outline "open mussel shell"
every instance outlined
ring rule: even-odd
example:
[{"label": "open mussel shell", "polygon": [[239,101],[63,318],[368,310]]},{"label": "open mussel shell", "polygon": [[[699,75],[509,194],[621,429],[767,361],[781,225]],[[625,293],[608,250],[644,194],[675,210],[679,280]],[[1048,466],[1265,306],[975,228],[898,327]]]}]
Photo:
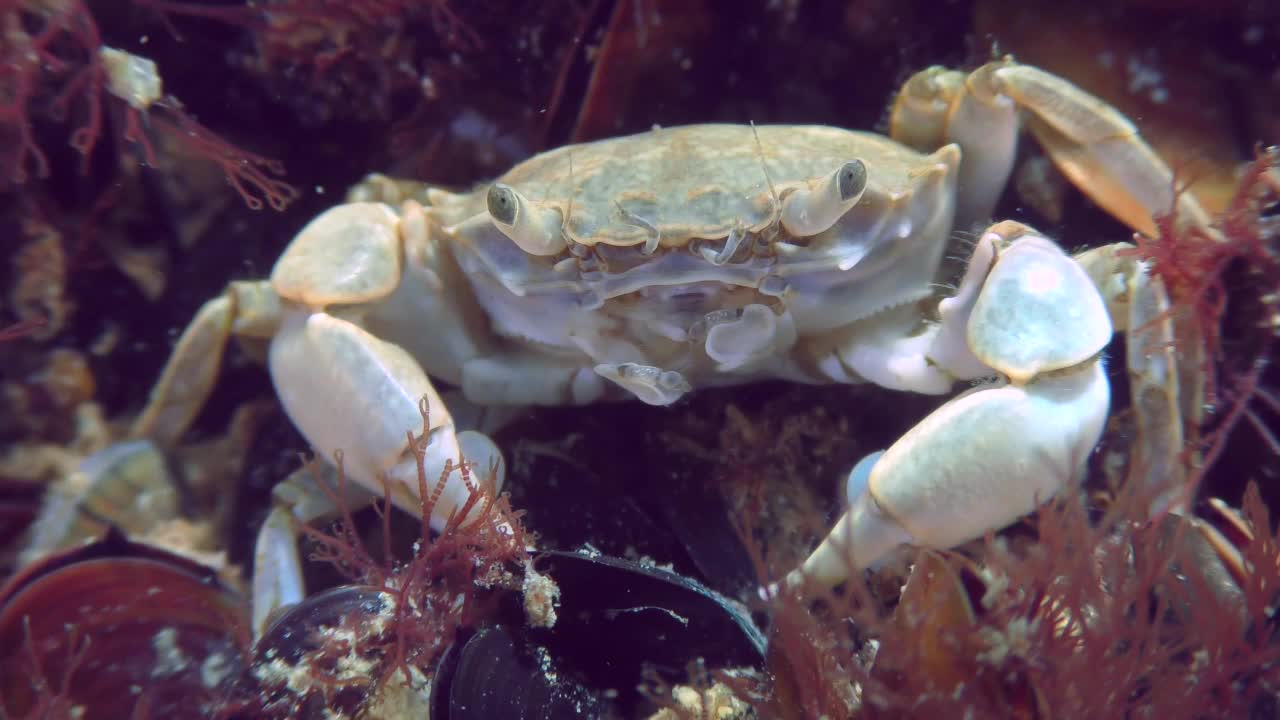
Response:
[{"label": "open mussel shell", "polygon": [[645,680],[647,671],[668,675],[670,679],[681,683],[690,664],[700,660],[712,667],[761,667],[766,641],[744,608],[695,581],[661,568],[593,553],[552,551],[535,554],[536,568],[553,579],[559,588],[558,620],[552,628],[534,629],[512,624],[484,628],[454,644],[437,669],[432,688],[433,720],[468,720],[483,718],[547,719],[636,715],[644,702],[637,689]]},{"label": "open mussel shell", "polygon": [[482,629],[456,642],[442,659],[432,683],[430,717],[437,720],[457,720],[489,718],[510,718],[514,720],[559,720],[571,718],[595,718],[615,713],[600,691],[591,688],[559,666],[543,648],[531,643],[525,635],[500,626]]},{"label": "open mussel shell", "polygon": [[35,709],[56,704],[78,708],[77,718],[163,717],[169,720],[209,717],[243,666],[248,639],[248,609],[243,595],[223,582],[214,570],[165,550],[130,542],[112,531],[104,540],[53,555],[23,570],[0,588],[0,716],[25,717]]},{"label": "open mussel shell", "polygon": [[763,661],[767,641],[744,607],[689,578],[652,565],[582,551],[540,552],[536,564],[540,571],[552,577],[560,588],[559,622],[548,634],[548,645],[563,646],[565,653],[580,653],[590,666],[603,647],[608,649],[608,665],[613,669],[638,670],[644,664],[682,668],[690,659],[701,658],[712,666],[753,666]]}]

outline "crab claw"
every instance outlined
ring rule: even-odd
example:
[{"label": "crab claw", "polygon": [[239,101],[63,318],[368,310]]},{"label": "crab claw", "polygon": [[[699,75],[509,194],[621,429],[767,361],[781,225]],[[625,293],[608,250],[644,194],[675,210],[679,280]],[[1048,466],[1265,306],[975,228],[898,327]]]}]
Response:
[{"label": "crab claw", "polygon": [[848,485],[850,507],[836,527],[787,582],[793,586],[808,580],[831,586],[845,580],[850,571],[873,566],[903,544],[942,548],[952,547],[1009,524],[1082,477],[1087,458],[1100,437],[1109,406],[1109,388],[1100,356],[1113,331],[1106,307],[1088,274],[1056,245],[1018,223],[1000,223],[979,240],[997,256],[966,319],[969,350],[1005,378],[959,395],[921,421],[878,458],[867,459],[852,471]]},{"label": "crab claw", "polygon": [[835,528],[788,581],[791,585],[807,579],[831,586],[843,581],[851,570],[871,567],[905,544],[941,548],[953,547],[1011,523],[1077,480],[1101,432],[1109,402],[1109,390],[1101,363],[1093,363],[1087,370],[1042,381],[1034,388],[1005,385],[983,388],[957,397],[933,413],[889,448],[870,470],[865,491],[855,497]]},{"label": "crab claw", "polygon": [[833,225],[861,198],[867,183],[867,172],[864,162],[856,159],[845,163],[820,181],[816,187],[796,189],[786,196],[783,202],[781,221],[787,232],[796,237],[807,237],[823,232]]},{"label": "crab claw", "polygon": [[562,219],[560,213],[553,209],[539,207],[507,185],[496,182],[489,190],[487,196],[487,208],[495,226],[524,251],[532,255],[546,256],[558,254],[567,247],[562,231]]},{"label": "crab claw", "polygon": [[[290,315],[275,338],[269,350],[269,366],[282,404],[299,429],[325,458],[343,452],[345,473],[366,488],[388,488],[396,505],[409,512],[419,513],[423,505],[418,493],[418,460],[407,444],[406,432],[422,428],[425,441],[421,462],[428,483],[445,480],[428,521],[433,529],[440,531],[455,511],[466,504],[472,492],[457,474],[445,471],[461,457],[474,464],[485,477],[492,467],[495,483],[501,483],[501,455],[491,441],[476,433],[456,432],[449,410],[416,362],[402,348],[379,339],[351,322],[322,313]],[[425,429],[421,403],[425,400],[428,415]]]}]

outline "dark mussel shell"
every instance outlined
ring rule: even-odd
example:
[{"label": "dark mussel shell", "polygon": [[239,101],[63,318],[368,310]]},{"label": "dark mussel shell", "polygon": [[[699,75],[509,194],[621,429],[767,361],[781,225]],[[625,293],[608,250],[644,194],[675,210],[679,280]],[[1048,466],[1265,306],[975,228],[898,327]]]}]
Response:
[{"label": "dark mussel shell", "polygon": [[560,588],[557,623],[550,629],[486,628],[456,643],[442,661],[432,684],[433,720],[467,720],[498,717],[536,720],[602,716],[614,712],[631,717],[643,701],[637,689],[651,670],[683,682],[688,665],[701,659],[713,667],[759,667],[763,662],[766,640],[743,608],[697,582],[661,568],[593,553],[552,551],[537,554],[535,562]]},{"label": "dark mussel shell", "polygon": [[554,551],[541,553],[536,563],[540,571],[552,577],[560,588],[559,621],[547,634],[546,642],[569,655],[581,652],[586,663],[592,665],[602,647],[609,649],[608,661],[611,671],[638,672],[643,663],[683,669],[688,660],[701,657],[714,666],[752,666],[763,661],[767,641],[743,607],[694,580],[655,566],[582,551]]},{"label": "dark mussel shell", "polygon": [[298,719],[340,717],[368,717],[374,689],[385,684],[387,673],[394,671],[384,661],[383,649],[389,645],[383,635],[393,632],[385,621],[396,599],[379,588],[362,585],[343,585],[313,594],[276,615],[254,647],[252,667],[235,684],[227,720],[278,718]]},{"label": "dark mussel shell", "polygon": [[601,693],[588,687],[548,656],[546,650],[531,643],[524,634],[499,626],[485,628],[456,642],[442,659],[432,683],[430,717],[437,720],[508,718],[512,720],[561,720],[571,718],[596,718],[614,713]]},{"label": "dark mussel shell", "polygon": [[103,540],[54,555],[18,573],[0,589],[0,715],[19,718],[51,705],[79,707],[78,718],[165,718],[169,720],[210,717],[244,664],[249,632],[248,607],[242,594],[223,583],[214,571],[194,561],[152,546],[129,542],[113,531]]}]

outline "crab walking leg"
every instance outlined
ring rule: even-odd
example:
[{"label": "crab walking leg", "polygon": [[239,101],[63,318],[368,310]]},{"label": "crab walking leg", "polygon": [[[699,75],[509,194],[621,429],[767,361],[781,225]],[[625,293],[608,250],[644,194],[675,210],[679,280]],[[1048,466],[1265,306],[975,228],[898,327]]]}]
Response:
[{"label": "crab walking leg", "polygon": [[[376,501],[376,497],[358,484],[343,482],[333,464],[316,462],[298,470],[273,488],[273,505],[256,537],[252,583],[252,628],[255,638],[261,637],[269,620],[275,611],[302,601],[306,594],[298,542],[300,529],[310,522],[339,514],[343,509],[334,503],[341,503],[349,510],[365,506]],[[327,489],[320,488],[317,483],[324,483]]]},{"label": "crab walking leg", "polygon": [[[962,147],[964,158],[958,185],[961,189],[956,224],[986,220],[1012,169],[1020,126],[1024,123],[1060,169],[1084,194],[1136,231],[1153,238],[1158,234],[1154,218],[1175,209],[1175,174],[1141,138],[1135,126],[1115,108],[1060,77],[1007,59],[986,64],[968,75],[936,66],[922,71],[906,81],[891,111],[891,136],[924,152],[954,141]],[[1190,193],[1177,194],[1176,207],[1179,221],[1209,229],[1210,218]]]},{"label": "crab walking leg", "polygon": [[962,160],[957,181],[956,227],[966,227],[988,220],[1013,168],[1021,119],[1013,102],[992,92],[985,78],[992,70],[992,65],[987,65],[967,77],[963,73],[936,66],[918,72],[907,81],[895,99],[890,115],[890,135],[896,140],[923,152],[931,152],[953,141],[962,148]]},{"label": "crab walking leg", "polygon": [[980,274],[970,273],[957,296],[959,303],[943,310],[943,325],[936,329],[931,357],[946,356],[946,343],[957,341],[951,325],[963,322],[969,352],[1003,379],[971,390],[951,400],[914,427],[879,458],[855,467],[850,479],[850,507],[829,536],[787,581],[790,586],[809,580],[831,585],[844,581],[850,570],[871,566],[904,543],[945,549],[1009,524],[1081,478],[1090,451],[1101,436],[1109,405],[1109,389],[1100,356],[1113,331],[1106,305],[1083,268],[1052,243],[1025,226],[1009,222],[994,226],[980,238],[976,258],[995,258],[972,305],[965,296]]},{"label": "crab walking leg", "polygon": [[[1162,281],[1148,272],[1147,266],[1132,253],[1133,246],[1125,242],[1088,250],[1076,256],[1076,260],[1092,278],[1107,305],[1117,331],[1126,332],[1126,366],[1129,376],[1136,431],[1126,482],[1139,484],[1153,499],[1152,513],[1187,510],[1186,468],[1180,460],[1184,444],[1183,421],[1196,422],[1197,415],[1183,407],[1179,363],[1190,363],[1199,368],[1195,355],[1180,358],[1175,350],[1175,313],[1170,312],[1170,303]],[[1199,397],[1203,390],[1194,386],[1191,391]]]},{"label": "crab walking leg", "polygon": [[1010,97],[1021,107],[1029,111],[1028,128],[1063,173],[1095,202],[1136,231],[1151,237],[1158,235],[1154,218],[1175,210],[1179,221],[1207,229],[1212,221],[1191,193],[1177,193],[1175,209],[1175,178],[1170,168],[1139,135],[1138,131],[1124,115],[1108,104],[1059,77],[1034,67],[1006,62],[1005,66],[992,73],[995,90]]},{"label": "crab walking leg", "polygon": [[256,538],[252,581],[251,610],[252,633],[255,640],[262,636],[271,617],[276,611],[302,601],[306,597],[302,565],[298,547],[298,527],[295,523],[293,515],[287,508],[275,506],[268,514]]},{"label": "crab walking leg", "polygon": [[182,334],[143,410],[131,429],[130,437],[151,439],[163,448],[175,445],[204,406],[216,380],[228,340],[233,334],[265,338],[270,337],[279,318],[280,308],[277,297],[267,282],[232,282],[223,295],[206,302]]}]

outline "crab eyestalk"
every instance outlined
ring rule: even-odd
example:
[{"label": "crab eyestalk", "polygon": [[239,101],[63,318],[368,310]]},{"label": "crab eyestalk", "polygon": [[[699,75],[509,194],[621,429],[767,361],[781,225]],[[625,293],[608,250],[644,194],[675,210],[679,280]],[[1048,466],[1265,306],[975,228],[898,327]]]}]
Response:
[{"label": "crab eyestalk", "polygon": [[845,163],[825,178],[815,188],[799,188],[788,195],[783,202],[781,221],[787,232],[796,237],[808,237],[825,231],[830,228],[854,205],[859,201],[866,187],[867,173],[863,162],[856,159]]},{"label": "crab eyestalk", "polygon": [[494,225],[524,251],[533,255],[545,256],[556,255],[567,247],[562,231],[562,219],[560,213],[553,209],[539,207],[505,184],[495,183],[487,193],[487,208]]}]

